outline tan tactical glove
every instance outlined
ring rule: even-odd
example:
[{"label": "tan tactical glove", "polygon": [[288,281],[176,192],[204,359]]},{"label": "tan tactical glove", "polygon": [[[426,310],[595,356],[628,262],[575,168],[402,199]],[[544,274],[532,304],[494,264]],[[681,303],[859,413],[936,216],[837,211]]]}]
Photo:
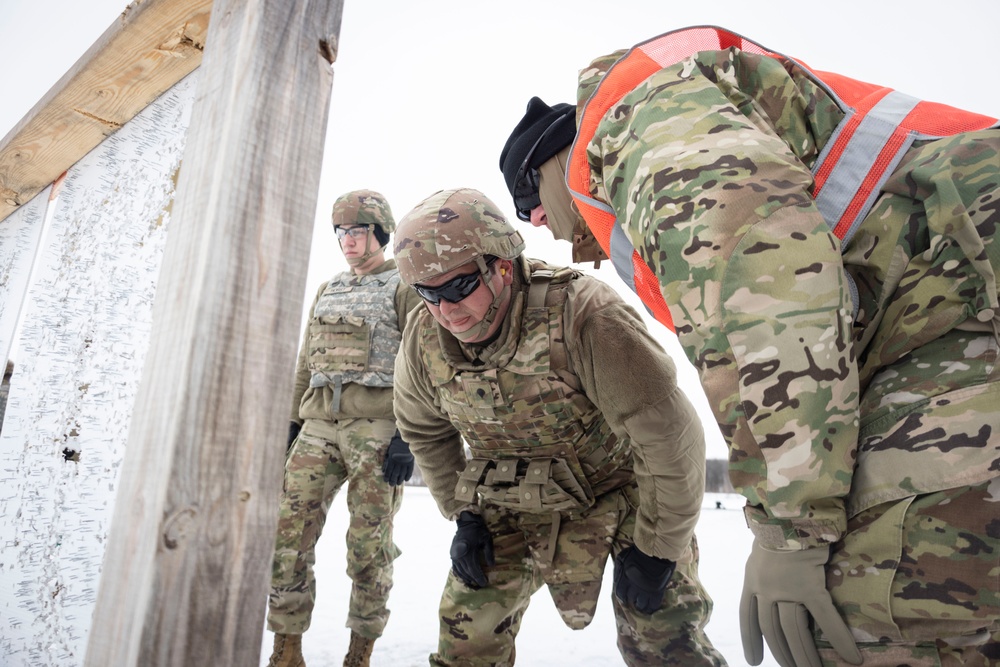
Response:
[{"label": "tan tactical glove", "polygon": [[849,630],[834,605],[826,586],[825,565],[829,557],[829,548],[815,548],[796,551],[773,551],[759,546],[756,539],[746,565],[743,591],[740,606],[740,626],[745,657],[750,665],[759,665],[763,659],[762,632],[773,655],[781,667],[822,667],[810,625],[810,616],[840,656],[850,664],[861,664],[862,659]]}]

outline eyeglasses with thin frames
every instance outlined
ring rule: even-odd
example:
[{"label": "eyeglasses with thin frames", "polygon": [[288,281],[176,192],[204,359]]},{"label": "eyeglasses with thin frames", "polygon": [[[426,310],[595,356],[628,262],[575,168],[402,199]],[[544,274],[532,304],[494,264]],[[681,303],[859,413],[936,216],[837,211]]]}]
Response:
[{"label": "eyeglasses with thin frames", "polygon": [[349,235],[352,239],[361,240],[367,237],[371,226],[367,224],[366,226],[344,227],[339,226],[335,228],[335,232],[339,240],[342,240]]}]

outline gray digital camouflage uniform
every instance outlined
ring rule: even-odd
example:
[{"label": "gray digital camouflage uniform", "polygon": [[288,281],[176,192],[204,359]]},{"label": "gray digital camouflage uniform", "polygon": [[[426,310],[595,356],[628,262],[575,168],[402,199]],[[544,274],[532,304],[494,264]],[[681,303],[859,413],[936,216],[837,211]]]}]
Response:
[{"label": "gray digital camouflage uniform", "polygon": [[[827,569],[828,588],[869,665],[999,664],[1000,649],[989,637],[998,629],[1000,554],[1000,368],[998,364],[1000,248],[993,242],[1000,215],[1000,130],[985,130],[937,140],[917,141],[902,159],[853,238],[843,249],[812,202],[810,170],[844,112],[794,64],[731,49],[702,52],[658,71],[630,91],[601,118],[594,139],[585,147],[590,168],[590,195],[610,205],[638,253],[656,275],[685,353],[696,368],[730,449],[731,479],[748,500],[748,521],[759,539],[780,550],[835,544]],[[585,102],[621,52],[600,58],[581,71],[578,101]],[[825,663],[842,664],[834,651],[821,649]]]},{"label": "gray digital camouflage uniform", "polygon": [[313,571],[315,548],[336,492],[347,482],[347,504],[351,517],[347,535],[347,572],[353,581],[347,626],[367,639],[380,637],[390,614],[386,604],[392,584],[392,562],[400,553],[392,540],[392,520],[400,505],[403,486],[393,487],[383,480],[381,465],[390,440],[396,429],[392,406],[392,367],[406,314],[420,299],[400,281],[393,259],[388,261],[364,277],[344,272],[321,286],[312,307],[297,364],[292,420],[303,426],[287,454],[274,560],[268,619],[268,629],[281,634],[302,634],[308,629],[316,593]]},{"label": "gray digital camouflage uniform", "polygon": [[[441,602],[441,634],[432,665],[513,665],[516,635],[532,594],[545,584],[568,627],[582,629],[592,620],[607,559],[634,543],[645,553],[678,561],[660,610],[648,616],[614,601],[621,653],[628,665],[720,665],[724,662],[703,633],[712,605],[697,575],[698,555],[693,533],[704,491],[704,440],[698,417],[676,382],[674,364],[648,333],[638,315],[605,284],[575,272],[516,257],[511,304],[496,340],[484,345],[460,343],[423,308],[411,314],[396,363],[395,406],[397,422],[442,513],[451,520],[466,509],[482,514],[493,539],[496,565],[483,567],[490,585],[474,590],[450,573]],[[479,241],[450,233],[444,224],[414,243],[403,230],[401,221],[394,253],[406,278],[405,266],[436,261],[433,256],[482,246]],[[501,218],[482,223],[483,235],[510,228]],[[463,437],[472,451],[470,461],[463,451]],[[448,272],[447,261],[436,272]]]}]

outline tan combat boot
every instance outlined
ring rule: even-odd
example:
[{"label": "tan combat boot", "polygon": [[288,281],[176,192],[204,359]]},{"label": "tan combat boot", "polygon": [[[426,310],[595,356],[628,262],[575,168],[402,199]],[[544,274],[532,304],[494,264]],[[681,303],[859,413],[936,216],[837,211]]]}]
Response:
[{"label": "tan combat boot", "polygon": [[369,667],[372,652],[375,640],[363,637],[352,630],[349,648],[342,667]]},{"label": "tan combat boot", "polygon": [[305,667],[301,644],[302,638],[302,634],[286,634],[276,633],[275,635],[273,651],[269,661],[267,667]]}]

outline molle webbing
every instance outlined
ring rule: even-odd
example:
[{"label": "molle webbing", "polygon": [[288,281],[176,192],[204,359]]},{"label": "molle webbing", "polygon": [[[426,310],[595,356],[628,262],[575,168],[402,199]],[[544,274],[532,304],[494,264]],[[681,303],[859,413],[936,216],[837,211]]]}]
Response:
[{"label": "molle webbing", "polygon": [[333,386],[334,394],[331,409],[335,412],[339,411],[339,399],[343,384],[354,383],[374,387],[392,387],[394,363],[401,339],[395,305],[395,297],[400,278],[397,269],[363,276],[341,273],[329,282],[317,302],[309,325],[308,360],[311,387]]},{"label": "molle webbing", "polygon": [[455,489],[458,499],[470,502],[477,492],[487,500],[527,511],[571,510],[589,506],[599,494],[623,484],[631,475],[630,443],[614,435],[600,411],[580,389],[580,381],[568,366],[569,355],[565,347],[564,314],[568,285],[577,272],[566,269],[553,271],[533,263],[516,350],[502,368],[475,369],[441,365],[448,357],[434,328],[421,336],[431,379],[438,388],[441,406],[469,444],[473,457]]}]

